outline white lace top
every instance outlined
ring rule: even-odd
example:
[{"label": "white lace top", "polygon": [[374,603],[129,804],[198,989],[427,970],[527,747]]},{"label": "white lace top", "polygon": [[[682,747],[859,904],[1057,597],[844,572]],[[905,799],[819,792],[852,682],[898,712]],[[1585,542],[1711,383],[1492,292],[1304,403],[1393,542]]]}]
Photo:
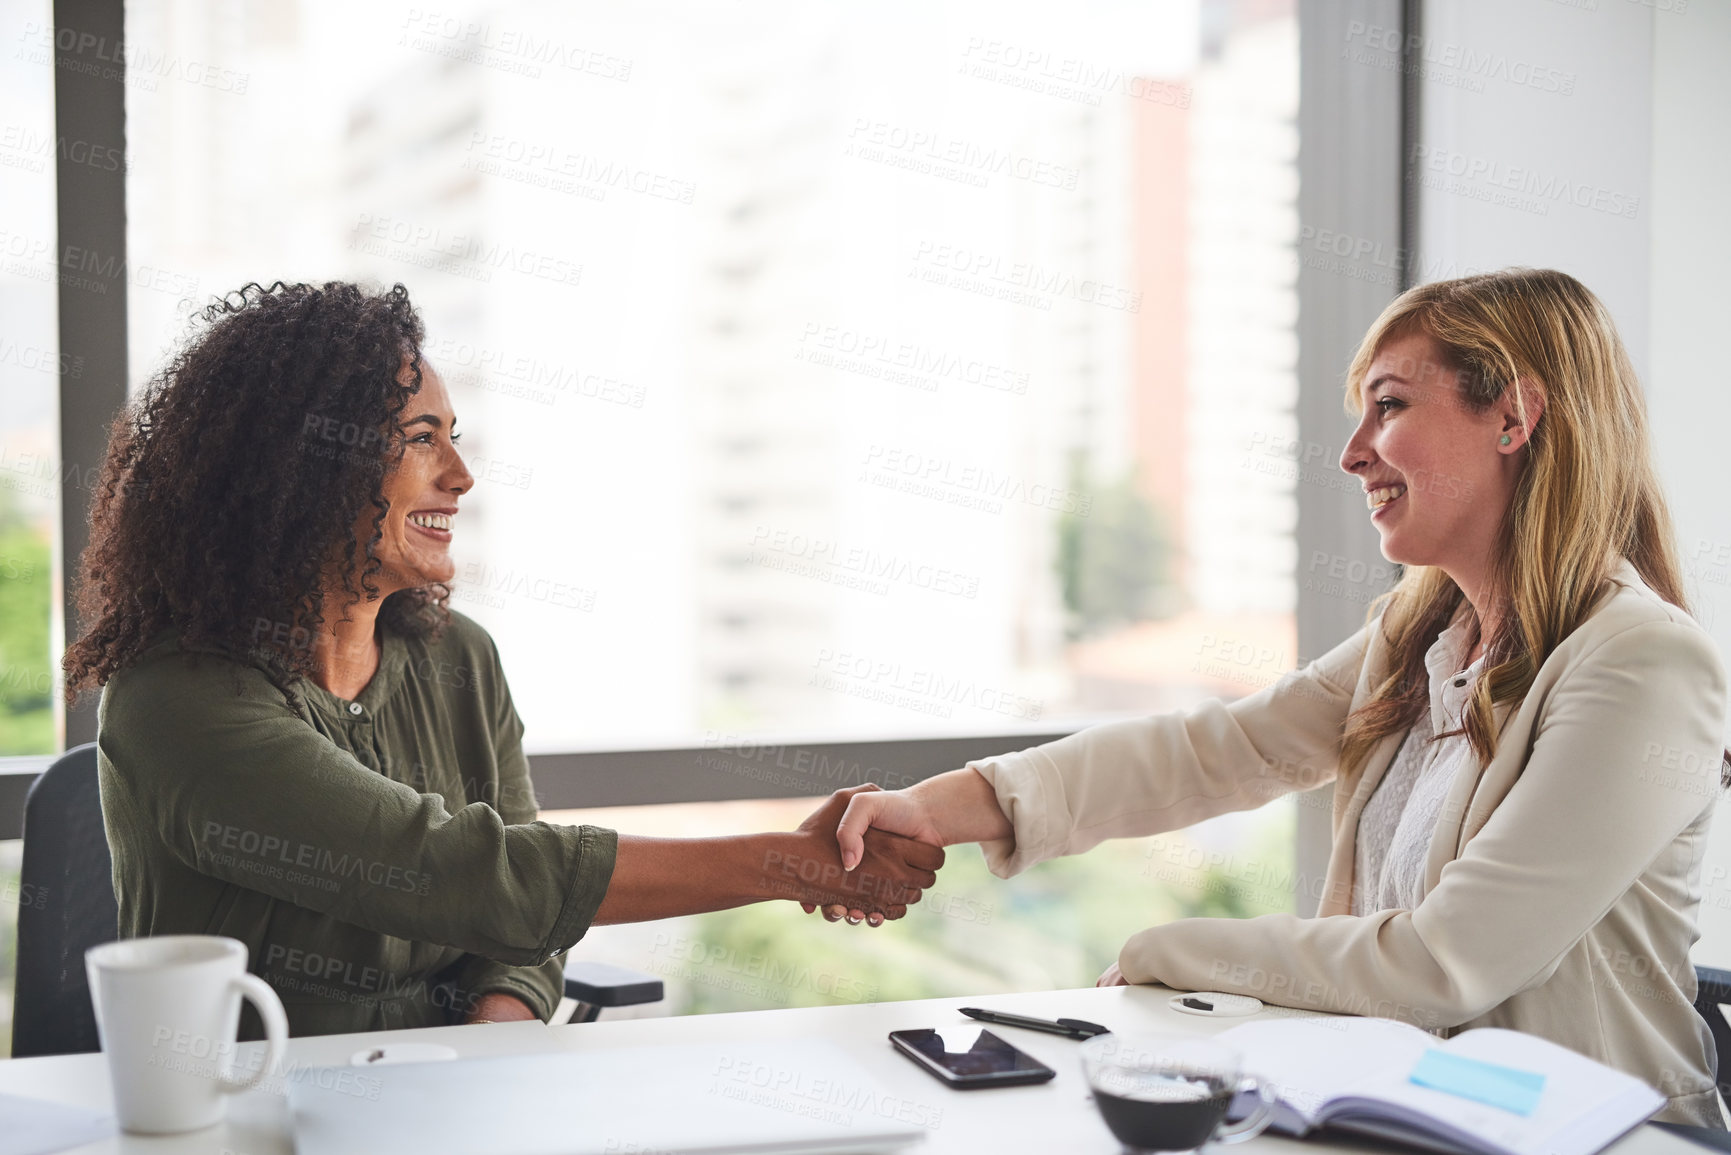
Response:
[{"label": "white lace top", "polygon": [[1483,656],[1464,670],[1460,667],[1469,650],[1473,629],[1471,614],[1464,613],[1442,631],[1426,654],[1431,707],[1428,715],[1412,727],[1361,814],[1357,831],[1352,914],[1362,916],[1384,909],[1415,909],[1423,895],[1425,864],[1443,804],[1455,775],[1477,763],[1464,733],[1432,741],[1434,735],[1460,729],[1462,713],[1484,664]]}]

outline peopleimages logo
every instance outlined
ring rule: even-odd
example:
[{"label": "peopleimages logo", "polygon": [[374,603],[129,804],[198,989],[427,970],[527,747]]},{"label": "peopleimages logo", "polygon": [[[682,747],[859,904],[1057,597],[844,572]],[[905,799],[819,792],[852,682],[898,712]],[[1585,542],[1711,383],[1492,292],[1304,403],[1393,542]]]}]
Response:
[{"label": "peopleimages logo", "polygon": [[429,893],[432,879],[427,873],[354,855],[334,853],[331,849],[217,822],[206,821],[198,858],[217,865],[335,892],[340,888],[340,880],[347,879],[423,896]]},{"label": "peopleimages logo", "polygon": [[883,554],[868,546],[850,545],[828,538],[758,524],[749,543],[753,563],[828,580],[826,576],[838,573],[860,578],[874,592],[885,592],[871,585],[887,587],[888,582],[904,583],[915,588],[972,599],[978,595],[980,577],[894,554]]},{"label": "peopleimages logo", "polygon": [[1027,720],[1039,719],[1043,709],[1041,701],[964,676],[856,653],[839,653],[827,648],[820,650],[809,684],[858,697],[944,717],[951,717],[956,706]]},{"label": "peopleimages logo", "polygon": [[634,61],[539,33],[535,29],[497,24],[447,12],[410,7],[403,18],[398,45],[536,79],[543,75],[543,66],[618,82],[629,82]]},{"label": "peopleimages logo", "polygon": [[835,324],[807,322],[793,357],[811,364],[874,377],[934,392],[943,382],[956,382],[1018,395],[1028,392],[1029,373],[944,349]]},{"label": "peopleimages logo", "polygon": [[[1413,145],[1410,164],[1424,178],[1453,178],[1458,184],[1449,185],[1430,180],[1425,186],[1473,197],[1475,185],[1487,193],[1502,192],[1519,194],[1500,203],[1547,216],[1549,203],[1560,203],[1634,220],[1642,203],[1638,196],[1529,166],[1511,165],[1497,159],[1422,145]],[[1492,199],[1479,193],[1476,199]]]},{"label": "peopleimages logo", "polygon": [[[1003,146],[988,146],[932,130],[907,127],[887,121],[856,116],[843,154],[850,157],[893,164],[896,157],[914,162],[913,171],[928,172],[927,165],[947,166],[972,179],[967,182],[984,186],[990,176],[1003,176],[1066,191],[1075,191],[1079,178],[1079,168],[1029,156]],[[934,174],[944,175],[941,168]]]},{"label": "peopleimages logo", "polygon": [[1100,106],[1104,94],[1176,108],[1189,108],[1191,101],[1190,89],[1182,84],[1160,80],[1050,51],[1043,47],[1030,47],[1012,42],[971,37],[963,52],[960,71],[968,76],[1092,106]]},{"label": "peopleimages logo", "polygon": [[1063,486],[1026,482],[1014,476],[950,458],[874,443],[866,451],[863,477],[887,488],[900,488],[905,492],[934,496],[947,500],[956,497],[977,497],[996,512],[1004,501],[1086,517],[1091,512],[1092,496]]},{"label": "peopleimages logo", "polygon": [[21,50],[17,57],[44,64],[50,51],[62,54],[58,67],[111,80],[123,77],[127,85],[155,92],[159,80],[174,80],[235,95],[244,95],[250,83],[250,73],[235,71],[131,41],[124,43],[66,26],[56,28],[34,22],[26,22],[20,41],[33,49],[27,57]]},{"label": "peopleimages logo", "polygon": [[1045,267],[1034,263],[1007,260],[1000,255],[960,246],[926,240],[918,242],[913,260],[916,267],[937,275],[933,283],[945,284],[944,276],[951,274],[1001,288],[1017,303],[1034,303],[1041,297],[1064,297],[1086,304],[1133,313],[1139,311],[1142,294],[1095,279]]},{"label": "peopleimages logo", "polygon": [[32,172],[45,172],[45,160],[57,158],[78,166],[93,168],[99,171],[117,172],[129,169],[124,148],[68,138],[19,124],[10,124],[0,129],[0,150],[17,155],[28,163],[18,164],[7,163],[6,167],[23,167]]},{"label": "peopleimages logo", "polygon": [[[1399,66],[1404,52],[1426,78],[1482,92],[1485,81],[1498,81],[1565,96],[1575,92],[1576,73],[1478,48],[1353,19],[1347,24],[1345,56],[1355,47],[1388,54],[1381,66]],[[1353,58],[1358,63],[1378,63],[1362,56]]]},{"label": "peopleimages logo", "polygon": [[488,392],[506,392],[550,404],[562,394],[640,409],[644,406],[648,387],[582,367],[546,361],[533,354],[510,348],[483,346],[445,336],[430,340],[423,349],[427,359]]},{"label": "peopleimages logo", "polygon": [[693,204],[697,185],[693,182],[589,154],[569,151],[556,145],[519,139],[501,134],[472,131],[463,166],[492,175],[523,178],[529,183],[550,187],[557,191],[574,191],[587,186],[604,197],[606,190],[616,189],[683,204]]},{"label": "peopleimages logo", "polygon": [[485,242],[471,233],[454,233],[403,218],[365,213],[359,215],[351,236],[351,247],[371,255],[462,274],[481,281],[490,281],[494,271],[510,272],[575,287],[582,281],[583,265],[549,253],[495,241]]}]

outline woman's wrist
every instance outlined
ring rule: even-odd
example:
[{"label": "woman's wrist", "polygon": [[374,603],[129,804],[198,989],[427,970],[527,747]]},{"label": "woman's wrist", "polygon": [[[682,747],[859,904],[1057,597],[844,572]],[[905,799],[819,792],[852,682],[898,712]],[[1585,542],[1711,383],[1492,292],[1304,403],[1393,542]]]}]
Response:
[{"label": "woman's wrist", "polygon": [[524,1001],[515,995],[504,992],[489,992],[478,997],[465,1020],[467,1024],[538,1020],[540,1016]]},{"label": "woman's wrist", "polygon": [[970,767],[942,774],[915,784],[904,791],[909,800],[922,809],[943,846],[959,843],[991,841],[1014,836],[1014,827],[999,805],[995,788],[982,774]]},{"label": "woman's wrist", "polygon": [[800,832],[767,832],[743,837],[744,850],[739,862],[739,875],[730,887],[736,906],[772,899],[797,899],[800,894],[800,871],[809,855]]},{"label": "woman's wrist", "polygon": [[730,854],[726,855],[727,867],[710,875],[707,883],[699,881],[698,886],[715,885],[713,900],[717,909],[777,899],[804,900],[812,890],[839,883],[841,874],[837,852],[815,831],[798,830],[738,836]]}]

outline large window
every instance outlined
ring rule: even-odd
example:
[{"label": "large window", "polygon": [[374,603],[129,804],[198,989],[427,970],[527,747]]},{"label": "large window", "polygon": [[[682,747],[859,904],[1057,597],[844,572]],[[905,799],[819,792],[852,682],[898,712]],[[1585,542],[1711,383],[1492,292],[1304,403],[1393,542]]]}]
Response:
[{"label": "large window", "polygon": [[458,520],[456,604],[498,639],[533,750],[695,746],[782,736],[841,738],[1006,732],[1250,691],[1295,665],[1292,444],[1294,437],[1297,44],[1290,3],[1039,6],[499,4],[467,10],[203,0],[141,0],[128,6],[129,258],[155,275],[131,293],[132,381],[142,383],[184,331],[185,308],[251,280],[352,278],[408,284],[428,319],[430,357],[452,385],[477,485]]},{"label": "large window", "polygon": [[51,551],[60,505],[56,409],[59,386],[76,387],[83,370],[81,358],[61,355],[56,335],[57,256],[54,218],[56,143],[46,1],[9,4],[0,13],[0,40],[6,47],[7,64],[0,73],[0,249],[0,757],[50,753],[58,748],[53,703],[57,683],[52,664],[52,612],[57,590]]},{"label": "large window", "polygon": [[[59,387],[76,387],[84,369],[81,358],[61,355],[56,335],[58,262],[54,220],[57,147],[49,43],[50,6],[46,0],[31,0],[0,7],[0,39],[8,59],[0,74],[0,254],[0,767],[12,756],[49,754],[59,749],[53,700],[59,684],[53,662],[57,590],[52,551],[60,505],[56,409]],[[0,841],[0,1056],[9,1052],[21,843]]]},{"label": "large window", "polygon": [[[184,332],[187,308],[253,280],[342,278],[407,284],[427,316],[429,357],[452,386],[478,488],[461,502],[455,603],[498,639],[532,752],[706,746],[752,750],[759,741],[1013,734],[1252,692],[1294,666],[1298,46],[1293,4],[1186,0],[1150,5],[564,5],[518,2],[439,12],[328,1],[139,0],[128,5],[129,259],[154,273],[130,295],[132,383],[142,384]],[[1003,887],[972,848],[955,848],[937,893],[898,927],[850,934],[780,907],[592,932],[579,952],[662,973],[677,1011],[1085,985],[1133,930],[1175,916],[1292,908],[1292,808],[1285,804],[1183,835],[1111,846]],[[548,815],[661,834],[792,826],[810,799]]]},{"label": "large window", "polygon": [[[350,279],[407,284],[426,314],[430,357],[453,387],[478,485],[459,520],[457,604],[497,637],[533,752],[716,746],[756,761],[769,742],[1054,731],[1096,717],[1244,695],[1294,666],[1297,36],[1292,0],[1183,0],[1145,5],[691,5],[504,3],[438,10],[317,0],[138,0],[126,6],[126,264],[62,245],[54,215],[56,163],[120,164],[113,148],[56,133],[51,6],[29,0],[4,8],[0,201],[0,756],[53,753],[61,613],[53,547],[63,481],[86,491],[97,462],[59,465],[56,391],[80,388],[84,358],[56,344],[56,289],[128,295],[131,385],[143,384],[185,333],[189,312],[248,281]],[[937,891],[903,925],[851,935],[770,907],[594,932],[579,951],[663,974],[673,1010],[707,1010],[1085,984],[1130,931],[1170,917],[1291,908],[1293,807],[1284,805],[1041,867],[1011,888],[988,878],[976,850],[956,847]],[[652,834],[791,826],[813,803],[805,799],[549,814]],[[0,987],[10,988],[13,905],[0,901]],[[0,844],[0,891],[16,892],[16,842]]]}]

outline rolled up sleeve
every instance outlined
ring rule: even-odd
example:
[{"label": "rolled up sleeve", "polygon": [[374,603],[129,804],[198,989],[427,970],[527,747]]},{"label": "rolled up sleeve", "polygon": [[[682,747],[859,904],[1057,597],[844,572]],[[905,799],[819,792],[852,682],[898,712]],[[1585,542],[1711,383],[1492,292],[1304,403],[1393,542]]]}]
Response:
[{"label": "rolled up sleeve", "polygon": [[[536,966],[514,966],[477,955],[467,955],[457,967],[455,980],[459,993],[452,1005],[470,1009],[481,995],[500,993],[520,998],[542,1021],[550,1021],[564,994],[564,951]],[[525,728],[514,707],[495,647],[492,654],[496,676],[486,683],[494,696],[490,711],[498,771],[496,806],[508,824],[536,822],[539,810],[527,759],[521,746]],[[607,890],[604,883],[593,897],[581,896],[578,905],[584,925],[576,930],[580,938]]]},{"label": "rolled up sleeve", "polygon": [[373,772],[298,717],[258,669],[208,660],[195,670],[177,670],[173,679],[154,679],[148,667],[115,674],[125,692],[107,694],[99,741],[124,797],[110,800],[133,822],[149,826],[173,858],[202,873],[381,934],[444,945],[512,966],[539,966],[583,937],[610,883],[617,839],[607,828],[508,822],[495,807],[479,801],[450,812],[444,800]]}]

